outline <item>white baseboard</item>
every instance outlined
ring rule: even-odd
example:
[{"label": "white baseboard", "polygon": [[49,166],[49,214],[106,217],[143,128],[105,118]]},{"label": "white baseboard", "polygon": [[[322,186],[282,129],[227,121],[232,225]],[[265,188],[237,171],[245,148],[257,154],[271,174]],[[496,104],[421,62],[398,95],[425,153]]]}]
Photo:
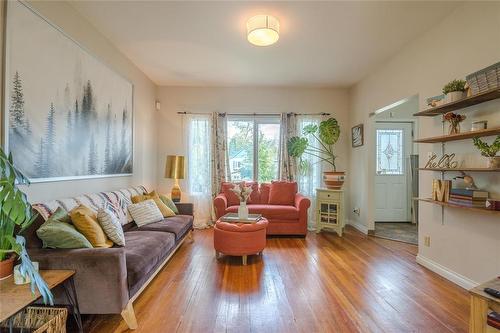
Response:
[{"label": "white baseboard", "polygon": [[361,232],[365,234],[368,234],[368,227],[360,223],[354,222],[356,221],[347,220],[346,223],[352,226]]},{"label": "white baseboard", "polygon": [[419,254],[416,258],[417,263],[438,274],[443,277],[460,286],[463,288],[468,290],[475,287],[480,284],[467,278],[457,273],[434,261],[424,257]]}]

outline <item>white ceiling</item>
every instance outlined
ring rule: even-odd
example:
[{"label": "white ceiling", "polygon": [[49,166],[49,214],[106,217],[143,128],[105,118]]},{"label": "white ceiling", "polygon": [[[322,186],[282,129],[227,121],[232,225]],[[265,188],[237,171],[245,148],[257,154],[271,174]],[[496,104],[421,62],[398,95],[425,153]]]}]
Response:
[{"label": "white ceiling", "polygon": [[[363,78],[406,44],[437,23],[457,6],[458,2],[425,2],[419,1],[389,2],[263,2],[243,1],[233,2],[185,1],[181,2],[143,1],[74,1],[70,3],[158,85],[267,86],[327,86],[348,87]],[[254,47],[246,41],[245,23],[250,16],[264,13],[279,17],[281,28],[278,44],[267,47]]]}]

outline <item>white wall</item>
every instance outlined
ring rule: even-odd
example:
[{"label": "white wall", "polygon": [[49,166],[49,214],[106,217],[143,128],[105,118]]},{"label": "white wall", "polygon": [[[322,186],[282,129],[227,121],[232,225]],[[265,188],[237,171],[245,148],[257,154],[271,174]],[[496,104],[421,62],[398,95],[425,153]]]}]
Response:
[{"label": "white wall", "polygon": [[[460,6],[439,24],[409,44],[376,71],[353,87],[350,94],[351,111],[350,124],[364,123],[366,130],[366,143],[362,148],[350,149],[350,205],[361,207],[361,216],[349,215],[351,223],[367,227],[373,219],[373,161],[368,153],[373,147],[373,121],[367,114],[384,106],[418,93],[420,109],[425,108],[425,98],[439,94],[443,85],[455,78],[463,78],[468,74],[500,60],[499,32],[500,28],[500,2],[469,2]],[[420,203],[419,245],[419,261],[466,287],[492,278],[500,273],[500,219],[498,215],[472,213],[464,210],[445,209],[443,223],[441,219],[441,207],[426,203]],[[500,102],[493,101],[481,106],[469,108],[480,112],[464,112],[468,117],[464,127],[468,130],[471,120],[488,119],[490,126],[500,126]],[[469,140],[447,144],[447,152],[460,152],[458,158],[466,161],[468,166],[484,166],[485,160],[479,156]],[[500,198],[500,178],[498,173],[488,175],[478,173],[474,175],[479,185],[490,191],[493,197]],[[442,134],[440,117],[429,118],[421,117],[418,137],[424,137]],[[439,178],[439,173],[420,172],[420,196],[430,197],[432,178]],[[427,152],[440,152],[440,145],[420,144],[419,149],[421,167],[426,161]],[[431,247],[424,247],[423,236],[431,236]],[[453,177],[453,173],[446,176]]]},{"label": "white wall", "polygon": [[[158,96],[161,103],[161,109],[158,120],[158,163],[157,167],[159,188],[164,191],[170,191],[172,182],[163,178],[164,165],[167,154],[177,154],[186,155],[183,139],[183,116],[177,114],[178,111],[203,112],[252,113],[280,113],[284,112],[307,113],[313,113],[326,112],[337,118],[341,127],[341,137],[336,146],[338,157],[338,170],[346,170],[348,163],[348,153],[350,142],[350,129],[348,125],[348,94],[346,89],[313,88],[263,88],[191,87],[159,87]],[[183,189],[187,189],[185,181],[180,183]]]},{"label": "white wall", "polygon": [[30,5],[43,16],[59,27],[66,33],[82,45],[105,64],[129,80],[134,86],[134,172],[132,177],[120,177],[32,184],[26,191],[29,196],[29,200],[33,202],[74,195],[82,193],[111,190],[141,184],[151,187],[156,186],[156,168],[157,162],[156,149],[156,114],[154,110],[154,103],[156,95],[156,86],[87,21],[67,3],[63,2],[41,1],[30,1]]}]

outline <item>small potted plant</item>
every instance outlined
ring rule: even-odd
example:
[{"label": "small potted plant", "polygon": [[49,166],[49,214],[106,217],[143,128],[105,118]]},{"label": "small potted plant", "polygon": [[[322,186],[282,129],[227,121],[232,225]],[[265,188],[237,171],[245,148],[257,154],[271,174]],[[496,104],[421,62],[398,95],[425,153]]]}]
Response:
[{"label": "small potted plant", "polygon": [[[301,158],[305,154],[315,157],[332,167],[332,171],[323,172],[323,177],[326,187],[330,189],[340,189],[345,181],[345,171],[337,171],[335,161],[337,157],[334,152],[334,144],[338,141],[340,134],[340,126],[335,118],[330,118],[321,122],[319,126],[313,124],[305,126],[301,137],[296,136],[289,139],[288,144],[288,154],[293,157],[300,159],[299,170],[304,171],[308,168],[308,163]],[[312,145],[313,141],[319,143],[319,145]]]},{"label": "small potted plant", "polygon": [[466,85],[466,81],[462,80],[458,80],[456,79],[452,81],[451,81],[444,86],[442,90],[443,94],[445,94],[445,98],[447,103],[449,103],[461,100],[461,99],[465,98]]},{"label": "small potted plant", "polygon": [[29,180],[14,166],[12,156],[7,156],[0,147],[0,280],[8,277],[12,275],[14,262],[19,259],[20,263],[19,271],[22,277],[31,282],[31,289],[34,294],[36,285],[45,303],[53,304],[53,298],[50,290],[35,268],[26,251],[25,244],[25,239],[21,235],[24,230],[29,227],[36,217],[32,214],[31,205],[28,203],[26,195],[18,188],[18,185],[29,185]]},{"label": "small potted plant", "polygon": [[448,122],[450,123],[449,128],[449,134],[456,134],[460,133],[460,123],[467,118],[465,117],[467,116],[458,114],[452,112],[448,112],[443,116],[443,120]]},{"label": "small potted plant", "polygon": [[479,138],[473,138],[474,145],[480,150],[482,156],[488,157],[488,161],[487,168],[500,168],[500,156],[497,156],[497,154],[500,150],[500,136],[499,134],[491,145],[488,144]]}]

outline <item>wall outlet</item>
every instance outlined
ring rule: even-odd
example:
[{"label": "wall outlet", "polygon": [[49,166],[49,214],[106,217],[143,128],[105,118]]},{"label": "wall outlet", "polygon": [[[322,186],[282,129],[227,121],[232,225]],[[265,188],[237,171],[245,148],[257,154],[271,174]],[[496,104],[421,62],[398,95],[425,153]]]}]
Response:
[{"label": "wall outlet", "polygon": [[430,247],[431,240],[430,236],[425,236],[424,239],[424,245],[428,247]]}]

